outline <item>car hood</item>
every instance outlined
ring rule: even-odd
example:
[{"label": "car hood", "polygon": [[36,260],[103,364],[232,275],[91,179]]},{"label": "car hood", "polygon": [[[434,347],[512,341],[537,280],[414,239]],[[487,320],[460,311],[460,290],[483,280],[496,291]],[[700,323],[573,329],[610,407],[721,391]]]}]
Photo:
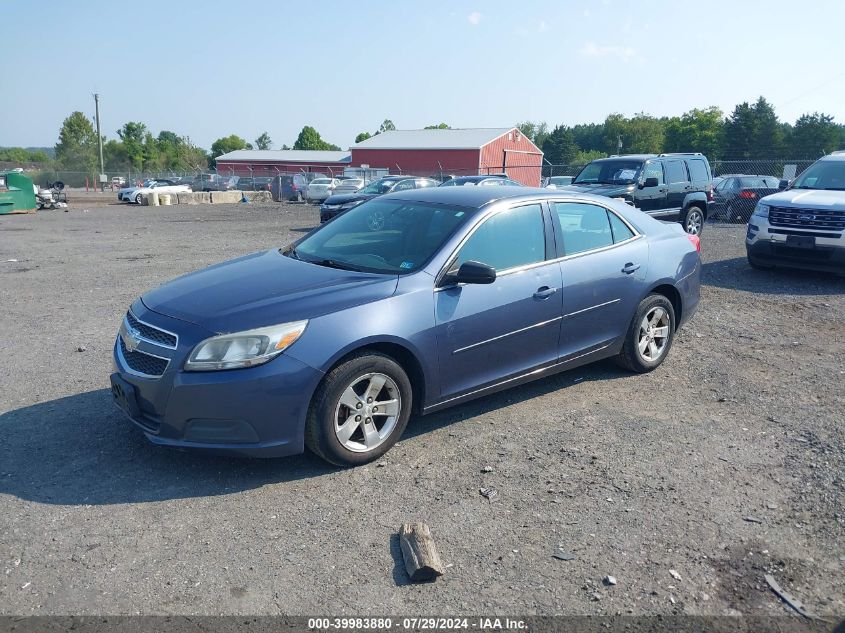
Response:
[{"label": "car hood", "polygon": [[761,201],[771,205],[786,205],[804,208],[826,208],[837,207],[845,211],[845,191],[816,190],[798,189],[792,189],[773,194],[765,197]]},{"label": "car hood", "polygon": [[572,191],[582,193],[587,193],[607,197],[620,197],[629,194],[634,191],[636,185],[607,184],[598,183],[593,184],[582,184],[562,186],[557,187],[557,191]]},{"label": "car hood", "polygon": [[346,271],[312,264],[286,257],[276,249],[249,255],[213,266],[175,279],[143,295],[140,300],[152,311],[195,324],[215,333],[227,333],[292,321],[314,318],[324,314],[389,297],[395,292],[399,276]]},{"label": "car hood", "polygon": [[371,194],[351,193],[347,194],[333,195],[325,200],[324,204],[331,205],[344,205],[352,202],[368,200],[378,196],[375,194]]}]

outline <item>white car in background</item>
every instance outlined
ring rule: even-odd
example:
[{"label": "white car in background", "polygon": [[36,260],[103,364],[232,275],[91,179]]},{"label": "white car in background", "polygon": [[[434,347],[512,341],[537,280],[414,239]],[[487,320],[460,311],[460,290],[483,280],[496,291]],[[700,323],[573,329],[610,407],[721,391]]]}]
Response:
[{"label": "white car in background", "polygon": [[346,178],[341,180],[334,190],[333,195],[353,194],[356,193],[369,183],[362,178]]},{"label": "white car in background", "polygon": [[130,192],[140,188],[141,187],[147,187],[153,182],[152,178],[144,181],[140,186],[135,183],[131,183],[119,189],[117,193],[117,197],[120,202],[129,201],[129,197],[126,197]]},{"label": "white car in background", "polygon": [[140,204],[143,196],[154,191],[160,194],[185,193],[191,192],[192,188],[186,184],[178,184],[170,180],[164,179],[150,180],[142,186],[130,189],[127,193],[123,194],[123,201]]},{"label": "white car in background", "polygon": [[310,201],[322,201],[332,195],[336,187],[341,181],[334,178],[316,178],[308,184],[306,191],[306,198]]}]

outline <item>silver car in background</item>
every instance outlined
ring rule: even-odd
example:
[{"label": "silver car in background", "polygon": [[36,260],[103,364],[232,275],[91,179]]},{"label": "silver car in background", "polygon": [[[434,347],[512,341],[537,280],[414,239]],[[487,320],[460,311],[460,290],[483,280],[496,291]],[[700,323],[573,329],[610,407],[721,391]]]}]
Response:
[{"label": "silver car in background", "polygon": [[316,178],[308,184],[306,191],[306,197],[308,201],[316,201],[320,202],[332,195],[336,186],[341,182],[333,178]]},{"label": "silver car in background", "polygon": [[845,275],[845,151],[839,151],[824,157],[809,167],[782,191],[766,196],[759,200],[748,222],[746,241],[748,262],[754,268],[786,267],[833,272]]},{"label": "silver car in background", "polygon": [[364,178],[344,178],[346,179],[340,180],[333,193],[339,195],[346,194],[352,194],[356,193],[369,183]]}]

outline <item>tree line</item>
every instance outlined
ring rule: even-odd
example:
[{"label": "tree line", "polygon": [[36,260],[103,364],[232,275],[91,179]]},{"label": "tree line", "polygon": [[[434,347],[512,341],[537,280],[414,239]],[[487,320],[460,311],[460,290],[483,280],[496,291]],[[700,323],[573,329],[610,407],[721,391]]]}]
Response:
[{"label": "tree line", "polygon": [[524,122],[517,125],[521,131],[543,150],[545,159],[553,164],[577,164],[612,154],[679,152],[701,152],[711,160],[815,159],[845,146],[845,125],[835,123],[832,116],[819,112],[803,114],[794,124],[780,121],[772,105],[761,96],[755,103],[744,102],[736,106],[727,118],[719,108],[694,109],[679,116],[657,118],[642,112],[629,118],[617,113],[608,115],[603,123],[578,124],[573,126],[559,125],[550,130],[545,122]]},{"label": "tree line", "polygon": [[[629,118],[617,113],[608,115],[603,122],[550,127],[544,122],[522,122],[516,126],[543,151],[548,162],[554,164],[577,164],[608,155],[624,153],[703,152],[710,160],[787,159],[814,159],[845,146],[845,125],[836,123],[832,116],[818,112],[804,114],[793,123],[781,122],[772,106],[761,96],[755,103],[740,103],[727,117],[716,106],[691,110],[679,116],[657,118],[642,112]],[[214,166],[218,157],[229,152],[244,149],[273,149],[273,141],[266,131],[251,142],[235,134],[216,139],[208,151],[193,144],[190,138],[165,129],[156,135],[143,122],[127,122],[118,130],[116,139],[103,139],[103,155],[106,172],[201,171]],[[43,151],[20,148],[0,148],[0,161],[41,164],[45,167],[95,173],[99,166],[97,137],[93,122],[83,112],[75,111],[63,121],[53,158]],[[325,141],[313,126],[305,125],[291,147],[283,143],[280,149],[313,150],[341,150],[339,146]],[[397,128],[391,119],[385,119],[376,130],[360,132],[355,138],[356,143]],[[424,129],[450,129],[450,125],[440,122]]]}]

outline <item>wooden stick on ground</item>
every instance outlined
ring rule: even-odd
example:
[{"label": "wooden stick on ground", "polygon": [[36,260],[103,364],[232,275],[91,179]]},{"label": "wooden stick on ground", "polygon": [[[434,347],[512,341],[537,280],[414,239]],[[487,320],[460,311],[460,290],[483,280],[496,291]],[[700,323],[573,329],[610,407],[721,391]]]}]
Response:
[{"label": "wooden stick on ground", "polygon": [[404,523],[400,530],[400,545],[404,560],[406,570],[412,582],[423,582],[432,581],[443,574],[443,566],[433,540],[429,526],[423,523]]}]

